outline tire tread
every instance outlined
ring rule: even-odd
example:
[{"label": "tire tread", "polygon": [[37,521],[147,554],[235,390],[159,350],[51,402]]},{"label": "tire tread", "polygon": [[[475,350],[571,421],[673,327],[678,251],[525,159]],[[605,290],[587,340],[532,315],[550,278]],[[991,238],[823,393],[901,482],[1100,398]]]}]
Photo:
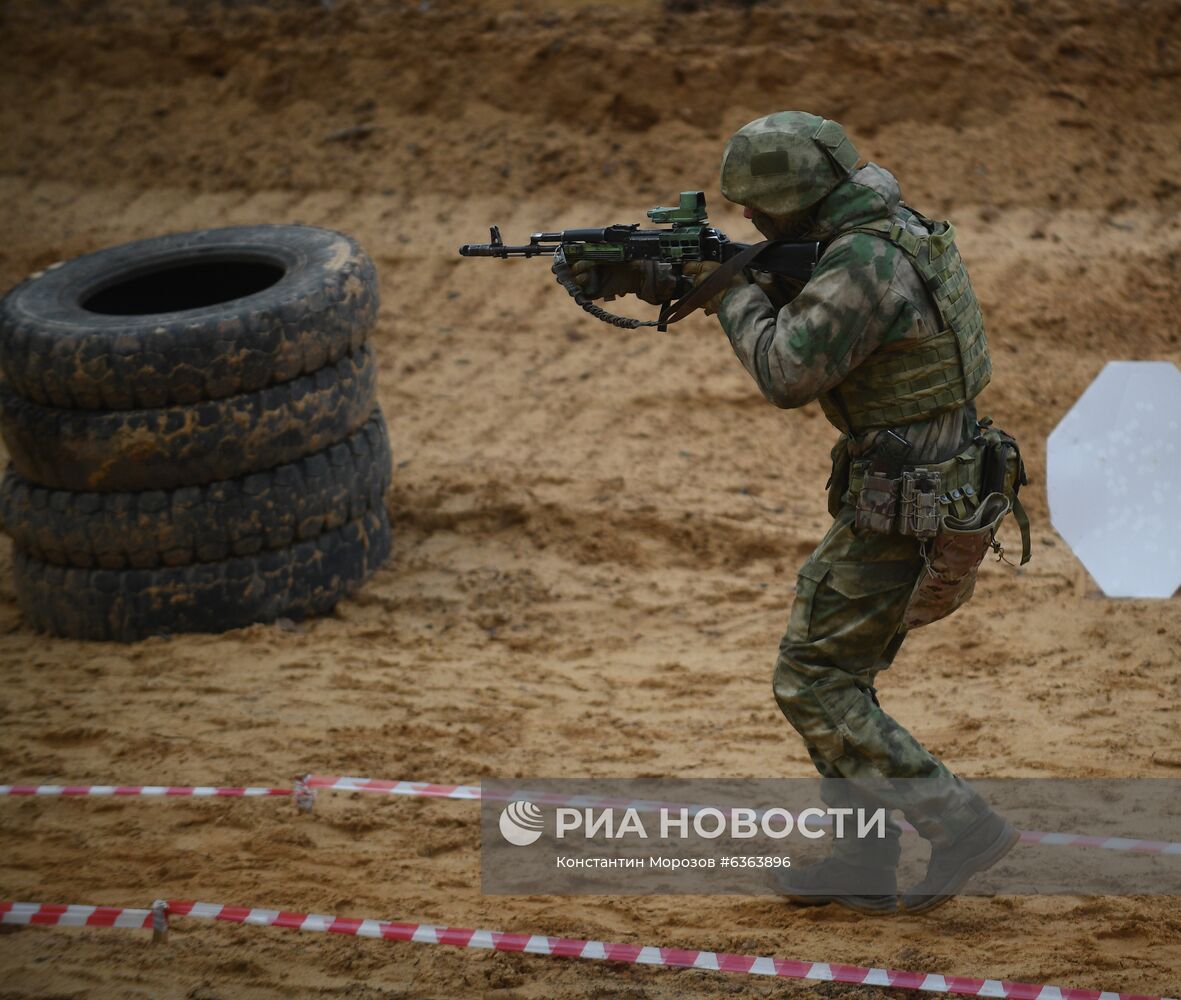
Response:
[{"label": "tire tread", "polygon": [[392,541],[385,509],[378,509],[318,536],[281,549],[216,562],[150,569],[107,570],[55,566],[15,549],[14,570],[18,602],[27,621],[37,629],[65,638],[130,642],[152,635],[185,632],[218,632],[284,617],[298,619],[328,613],[342,597],[357,589],[389,556]]},{"label": "tire tread", "polygon": [[[381,506],[391,478],[391,461],[385,421],[380,409],[375,409],[367,422],[345,441],[299,460],[238,479],[166,491],[157,490],[134,493],[79,493],[37,486],[10,468],[0,484],[0,521],[20,549],[39,560],[67,567],[117,569],[174,566],[252,555],[318,536]],[[311,468],[323,465],[322,474],[310,475]]]}]

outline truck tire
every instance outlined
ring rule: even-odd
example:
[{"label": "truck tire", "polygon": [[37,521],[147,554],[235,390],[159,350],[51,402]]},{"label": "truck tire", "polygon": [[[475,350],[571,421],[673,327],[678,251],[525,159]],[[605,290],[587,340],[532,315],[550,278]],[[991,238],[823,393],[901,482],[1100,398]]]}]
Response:
[{"label": "truck tire", "polygon": [[45,406],[91,410],[156,409],[252,393],[311,373],[361,346],[376,319],[378,300],[375,266],[356,242],[341,233],[306,226],[256,225],[174,234],[103,249],[50,267],[23,281],[0,300],[0,367],[14,391]]},{"label": "truck tire", "polygon": [[293,461],[343,440],[365,422],[374,408],[377,366],[369,348],[364,346],[311,374],[258,391],[192,404],[156,409],[109,411],[84,411],[45,406],[22,397],[5,384],[0,384],[0,425],[16,472],[39,485],[81,492],[131,492],[177,488],[236,478]]},{"label": "truck tire", "polygon": [[391,457],[383,414],[376,408],[367,422],[347,439],[297,461],[243,477],[204,485],[133,493],[78,493],[44,488],[28,481],[10,468],[0,486],[0,521],[20,550],[42,562],[82,568],[141,569],[217,561],[284,547],[316,536],[380,508],[391,477]]},{"label": "truck tire", "polygon": [[295,619],[327,613],[339,599],[354,590],[382,564],[390,552],[390,528],[385,512],[380,509],[313,538],[282,549],[216,562],[143,570],[78,569],[55,566],[14,550],[14,571],[18,603],[31,626],[59,637],[129,642],[152,635],[185,632],[217,632],[283,617]]}]

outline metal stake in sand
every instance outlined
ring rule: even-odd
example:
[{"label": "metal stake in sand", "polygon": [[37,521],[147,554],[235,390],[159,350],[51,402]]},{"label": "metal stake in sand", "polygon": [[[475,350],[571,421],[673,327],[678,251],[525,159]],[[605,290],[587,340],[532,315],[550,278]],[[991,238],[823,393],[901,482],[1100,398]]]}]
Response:
[{"label": "metal stake in sand", "polygon": [[168,903],[164,900],[154,900],[151,909],[152,944],[166,943],[168,939],[169,926],[168,919]]},{"label": "metal stake in sand", "polygon": [[293,795],[298,812],[311,813],[314,807],[316,793],[314,786],[309,784],[309,776],[298,776],[294,779]]}]

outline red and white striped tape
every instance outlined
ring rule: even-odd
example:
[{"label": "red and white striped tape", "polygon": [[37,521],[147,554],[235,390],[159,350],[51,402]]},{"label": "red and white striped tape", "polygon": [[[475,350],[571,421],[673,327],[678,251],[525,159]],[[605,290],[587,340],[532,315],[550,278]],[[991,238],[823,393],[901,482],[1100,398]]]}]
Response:
[{"label": "red and white striped tape", "polygon": [[1025,843],[1032,843],[1050,846],[1092,847],[1123,852],[1174,855],[1181,855],[1181,843],[1117,837],[1102,837],[1077,834],[1036,831],[1021,831],[1020,842]]},{"label": "red and white striped tape", "polygon": [[462,785],[393,780],[383,780],[355,777],[310,774],[303,781],[310,789],[352,792],[365,792],[398,796],[430,797],[465,800],[481,800],[483,796],[480,785]]},{"label": "red and white striped tape", "polygon": [[147,797],[267,797],[291,796],[294,789],[259,786],[238,787],[232,786],[178,786],[144,785],[72,785],[43,784],[39,785],[0,785],[0,796],[49,796],[72,797],[102,796]]},{"label": "red and white striped tape", "polygon": [[0,924],[82,927],[111,927],[133,929],[147,929],[153,926],[153,910],[103,906],[53,904],[0,901]]},{"label": "red and white striped tape", "polygon": [[[479,800],[483,797],[480,786],[439,784],[405,781],[394,781],[327,775],[309,775],[304,782],[309,789],[470,800]],[[1051,846],[1068,846],[1091,847],[1134,853],[1181,855],[1181,843],[1117,837],[1103,837],[1041,831],[1021,831],[1021,842]],[[526,798],[536,804],[567,805],[595,808],[635,808],[639,810],[653,810],[661,807],[699,809],[706,807],[646,800],[624,800],[583,796],[565,796],[549,793],[515,790],[498,796],[498,800]],[[914,827],[901,821],[903,829],[914,832]]]},{"label": "red and white striped tape", "polygon": [[162,908],[169,917],[183,916],[258,926],[274,926],[297,930],[465,948],[752,975],[821,982],[833,982],[969,996],[1034,1000],[1176,1000],[1158,995],[1135,994],[819,962],[607,942],[425,924],[386,921],[186,901],[168,901],[154,910],[27,903],[0,902],[0,923],[77,926],[149,928]]},{"label": "red and white striped tape", "polygon": [[[326,775],[309,775],[293,788],[258,786],[238,786],[32,785],[0,785],[0,796],[49,796],[72,797],[99,796],[154,797],[295,797],[303,809],[310,809],[313,794],[318,791],[359,792],[398,796],[424,797],[477,801],[487,797],[478,786]],[[1122,837],[1106,837],[1043,831],[1021,831],[1021,842],[1049,846],[1088,847],[1134,853],[1181,855],[1181,843]],[[537,804],[564,805],[597,808],[615,807],[653,810],[661,807],[699,809],[706,807],[647,800],[628,800],[536,792],[523,789],[498,795],[498,801],[525,797]],[[914,832],[913,827],[902,821],[902,828]]]}]

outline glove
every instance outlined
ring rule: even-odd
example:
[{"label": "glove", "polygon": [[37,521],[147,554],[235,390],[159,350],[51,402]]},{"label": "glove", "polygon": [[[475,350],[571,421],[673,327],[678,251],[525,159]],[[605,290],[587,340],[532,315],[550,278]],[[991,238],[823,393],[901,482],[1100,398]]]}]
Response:
[{"label": "glove", "polygon": [[805,281],[754,269],[749,269],[749,277],[752,283],[757,285],[766,295],[777,310],[795,299],[806,285]]},{"label": "glove", "polygon": [[[717,313],[726,294],[733,289],[747,286],[751,282],[742,270],[732,276],[731,281],[704,304],[704,311],[708,316]],[[696,288],[707,280],[720,265],[717,261],[690,261],[683,265],[683,274],[694,278],[693,287]]]},{"label": "glove", "polygon": [[624,263],[609,263],[580,260],[571,265],[572,278],[588,298],[609,301],[620,295],[633,294],[648,303],[658,305],[675,298],[677,281],[672,272],[672,264],[654,261],[635,261]]}]

